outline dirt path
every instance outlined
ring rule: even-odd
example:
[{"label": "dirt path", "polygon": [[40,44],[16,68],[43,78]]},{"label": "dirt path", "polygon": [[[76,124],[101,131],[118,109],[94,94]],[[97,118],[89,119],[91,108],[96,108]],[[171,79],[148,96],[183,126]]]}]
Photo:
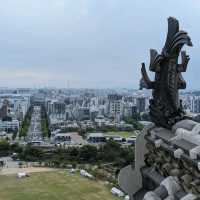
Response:
[{"label": "dirt path", "polygon": [[50,168],[38,167],[30,167],[26,168],[4,168],[1,170],[0,171],[0,175],[3,175],[16,174],[20,172],[32,173],[37,172],[43,172],[52,171],[56,171],[57,169]]}]

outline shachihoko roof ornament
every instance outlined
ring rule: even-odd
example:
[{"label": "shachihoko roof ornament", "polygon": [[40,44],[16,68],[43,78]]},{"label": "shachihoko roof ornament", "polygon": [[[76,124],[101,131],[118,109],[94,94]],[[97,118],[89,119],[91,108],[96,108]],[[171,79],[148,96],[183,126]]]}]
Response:
[{"label": "shachihoko roof ornament", "polygon": [[[186,83],[182,77],[181,73],[186,71],[189,60],[189,56],[185,53],[187,52],[181,50],[184,45],[192,46],[191,40],[186,31],[179,30],[179,24],[178,20],[172,17],[168,17],[168,32],[165,44],[160,55],[155,49],[150,49],[150,63],[149,70],[155,73],[155,80],[151,81],[147,74],[144,62],[141,69],[142,74],[142,78],[140,82],[140,87],[143,88],[152,89],[152,95],[153,97],[150,101],[150,115],[153,122],[158,126],[164,127],[170,129],[177,122],[185,118],[185,113],[182,107],[182,103],[179,98],[178,89],[186,89]],[[178,62],[178,58],[181,53],[182,61],[180,65]]]}]

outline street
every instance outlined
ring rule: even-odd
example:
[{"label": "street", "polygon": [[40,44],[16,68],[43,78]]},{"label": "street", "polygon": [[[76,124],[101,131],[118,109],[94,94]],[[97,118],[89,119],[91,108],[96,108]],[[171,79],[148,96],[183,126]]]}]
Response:
[{"label": "street", "polygon": [[41,107],[39,106],[34,106],[32,115],[31,120],[31,121],[29,129],[27,136],[28,143],[29,142],[41,143],[43,140],[41,128]]}]

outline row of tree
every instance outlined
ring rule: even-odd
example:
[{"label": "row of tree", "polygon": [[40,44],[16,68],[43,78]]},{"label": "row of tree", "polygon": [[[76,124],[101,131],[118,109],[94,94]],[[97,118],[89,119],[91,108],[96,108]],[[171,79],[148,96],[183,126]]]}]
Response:
[{"label": "row of tree", "polygon": [[125,166],[128,164],[132,163],[134,159],[134,146],[124,147],[112,140],[108,140],[106,144],[98,148],[96,146],[86,145],[83,146],[79,148],[80,147],[70,147],[66,149],[60,148],[55,149],[51,151],[47,151],[43,149],[36,148],[31,146],[26,146],[23,150],[19,155],[20,159],[24,160],[25,161],[37,161],[54,163],[57,166],[55,167],[62,166],[65,164],[75,163],[77,164],[88,163],[92,164],[112,163],[120,168]]},{"label": "row of tree", "polygon": [[87,171],[91,172],[96,178],[104,180],[108,180],[113,183],[116,182],[116,176],[121,168],[125,166],[134,162],[134,146],[124,147],[112,140],[107,141],[106,145],[103,145],[98,148],[95,146],[87,145],[80,147],[70,147],[66,149],[61,148],[47,149],[36,147],[29,145],[25,146],[21,146],[17,144],[9,144],[5,139],[0,142],[0,156],[7,156],[12,155],[13,159],[19,159],[22,161],[32,161],[44,166],[54,167],[58,168],[59,167],[66,168],[70,166],[74,168],[78,167],[81,168],[85,168],[87,165]]},{"label": "row of tree", "polygon": [[20,139],[21,137],[25,137],[27,134],[31,121],[31,119],[33,111],[33,106],[30,106],[24,118],[24,121],[23,119],[21,126],[20,124],[19,134]]},{"label": "row of tree", "polygon": [[45,106],[41,106],[41,127],[44,139],[46,137],[50,137],[51,133],[49,127],[49,120]]},{"label": "row of tree", "polygon": [[36,147],[31,146],[27,146],[22,149],[23,148],[16,149],[19,154],[19,158],[22,160],[27,161],[31,161],[46,162],[51,163],[51,166],[62,166],[65,164],[81,164],[85,163],[94,164],[111,163],[120,168],[127,165],[128,164],[132,163],[134,160],[134,148],[133,146],[123,147],[119,144],[113,140],[109,140],[106,144],[101,146],[97,148],[96,146],[89,145],[85,145],[81,147],[69,147],[66,149],[61,148],[57,148],[53,150],[47,150]]},{"label": "row of tree", "polygon": [[10,144],[9,141],[5,140],[0,140],[0,157],[3,156],[8,156],[13,154],[11,153],[19,153],[19,154],[23,152],[23,148],[21,147],[17,144]]}]

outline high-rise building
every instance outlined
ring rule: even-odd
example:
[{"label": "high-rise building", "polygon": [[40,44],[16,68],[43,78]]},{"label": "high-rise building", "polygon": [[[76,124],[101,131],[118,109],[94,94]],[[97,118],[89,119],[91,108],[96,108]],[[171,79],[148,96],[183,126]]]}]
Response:
[{"label": "high-rise building", "polygon": [[89,120],[90,118],[90,109],[86,107],[81,107],[79,108],[78,109],[78,114],[77,118],[80,120]]},{"label": "high-rise building", "polygon": [[117,94],[111,94],[113,95],[108,95],[108,116],[114,118],[115,121],[120,121],[121,117],[122,119],[123,113],[123,103],[122,96]]},{"label": "high-rise building", "polygon": [[6,99],[4,99],[3,102],[3,104],[1,108],[0,109],[0,119],[2,119],[8,116],[9,112],[9,101]]},{"label": "high-rise building", "polygon": [[200,96],[193,96],[191,99],[191,105],[190,110],[195,113],[200,113]]},{"label": "high-rise building", "polygon": [[47,100],[46,104],[47,110],[47,112],[50,116],[51,114],[51,117],[59,119],[66,119],[66,107],[65,103],[57,100]]},{"label": "high-rise building", "polygon": [[144,97],[138,97],[136,101],[136,105],[138,110],[138,112],[144,112],[146,109],[146,98]]}]

